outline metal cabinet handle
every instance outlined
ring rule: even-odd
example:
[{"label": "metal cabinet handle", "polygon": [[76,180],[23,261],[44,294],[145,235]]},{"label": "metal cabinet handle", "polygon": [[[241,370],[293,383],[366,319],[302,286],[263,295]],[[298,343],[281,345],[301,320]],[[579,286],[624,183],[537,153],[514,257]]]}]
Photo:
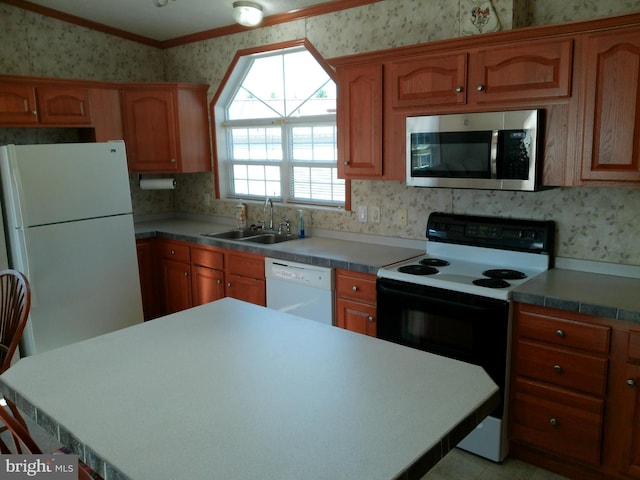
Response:
[{"label": "metal cabinet handle", "polygon": [[232,285],[230,281],[228,284],[227,282],[227,286],[230,287],[232,287],[230,286]]},{"label": "metal cabinet handle", "polygon": [[458,87],[457,86],[455,90],[457,93],[461,93],[463,91],[463,87],[459,86]]},{"label": "metal cabinet handle", "polygon": [[35,110],[31,111],[31,114],[35,116],[36,114],[37,116],[37,112],[38,111]]},{"label": "metal cabinet handle", "polygon": [[222,282],[219,278],[216,282],[217,284],[221,284]]},{"label": "metal cabinet handle", "polygon": [[626,382],[629,387],[635,387],[636,385],[636,383],[634,379],[628,379]]},{"label": "metal cabinet handle", "polygon": [[483,85],[478,85],[476,88],[477,91],[483,91],[485,90],[485,86]]},{"label": "metal cabinet handle", "polygon": [[372,323],[373,321],[374,323],[374,317],[372,316],[368,316],[367,320]]},{"label": "metal cabinet handle", "polygon": [[559,329],[557,330],[555,331],[557,332],[555,332],[558,337],[565,337],[565,332],[563,330]]},{"label": "metal cabinet handle", "polygon": [[558,426],[559,423],[557,419],[555,418],[551,418],[549,421],[550,425],[554,426],[554,427]]},{"label": "metal cabinet handle", "polygon": [[171,158],[173,159],[170,159],[170,163],[176,163],[176,159],[175,158]]},{"label": "metal cabinet handle", "polygon": [[344,166],[348,166],[349,164],[349,162],[348,161],[344,161],[343,164]]},{"label": "metal cabinet handle", "polygon": [[188,272],[186,270],[184,273],[184,276],[188,276]]},{"label": "metal cabinet handle", "polygon": [[553,368],[556,373],[562,373],[562,367],[559,365],[554,365],[554,367]]},{"label": "metal cabinet handle", "polygon": [[172,249],[170,253],[172,254],[170,255],[175,255],[175,251],[173,250]]},{"label": "metal cabinet handle", "polygon": [[356,292],[359,290],[359,287],[355,285],[353,287],[352,285],[352,289],[355,293]]}]

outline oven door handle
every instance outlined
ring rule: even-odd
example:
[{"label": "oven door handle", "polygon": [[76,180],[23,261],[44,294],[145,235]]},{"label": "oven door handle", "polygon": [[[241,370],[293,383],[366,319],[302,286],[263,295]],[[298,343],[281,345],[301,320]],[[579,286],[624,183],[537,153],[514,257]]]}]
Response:
[{"label": "oven door handle", "polygon": [[[449,307],[459,309],[462,304],[465,309],[479,311],[486,310],[486,306],[478,305],[471,303],[461,303],[460,301],[444,299],[443,298],[410,292],[394,288],[383,284],[378,284],[378,293],[404,297],[405,298],[411,298],[423,302],[427,301],[427,302],[445,307]],[[379,299],[377,304],[380,305]]]}]

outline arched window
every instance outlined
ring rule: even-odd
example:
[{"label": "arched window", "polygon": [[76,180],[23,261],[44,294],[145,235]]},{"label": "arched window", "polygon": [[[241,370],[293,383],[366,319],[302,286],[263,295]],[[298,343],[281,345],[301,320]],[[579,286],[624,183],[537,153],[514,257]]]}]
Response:
[{"label": "arched window", "polygon": [[237,61],[216,103],[215,109],[217,130],[220,189],[223,196],[249,199],[270,197],[279,201],[309,204],[343,206],[345,199],[345,181],[337,178],[336,113],[336,87],[334,81],[304,45],[289,48],[242,56]]}]

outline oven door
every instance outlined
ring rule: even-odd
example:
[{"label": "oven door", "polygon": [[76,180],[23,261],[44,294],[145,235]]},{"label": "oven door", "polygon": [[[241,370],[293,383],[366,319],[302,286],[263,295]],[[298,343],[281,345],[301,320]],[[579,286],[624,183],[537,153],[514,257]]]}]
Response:
[{"label": "oven door", "polygon": [[[500,388],[503,395],[505,390],[509,309],[509,302],[474,295],[382,278],[377,279],[377,337],[388,341],[481,366]],[[503,405],[491,414],[498,418],[502,417]]]}]

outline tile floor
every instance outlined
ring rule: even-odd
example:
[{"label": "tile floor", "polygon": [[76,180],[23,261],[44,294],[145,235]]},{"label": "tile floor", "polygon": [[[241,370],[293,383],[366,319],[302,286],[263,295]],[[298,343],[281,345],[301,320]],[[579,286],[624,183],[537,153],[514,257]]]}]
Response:
[{"label": "tile floor", "polygon": [[[461,450],[454,449],[421,480],[566,480],[566,478],[515,459],[507,458],[502,464],[498,464]],[[32,435],[44,452],[51,452],[57,449],[60,445],[47,433],[25,416]],[[5,431],[2,436],[8,435]]]},{"label": "tile floor", "polygon": [[459,449],[454,449],[429,472],[421,480],[565,480],[565,477],[556,474],[515,459],[507,458],[501,465]]}]

